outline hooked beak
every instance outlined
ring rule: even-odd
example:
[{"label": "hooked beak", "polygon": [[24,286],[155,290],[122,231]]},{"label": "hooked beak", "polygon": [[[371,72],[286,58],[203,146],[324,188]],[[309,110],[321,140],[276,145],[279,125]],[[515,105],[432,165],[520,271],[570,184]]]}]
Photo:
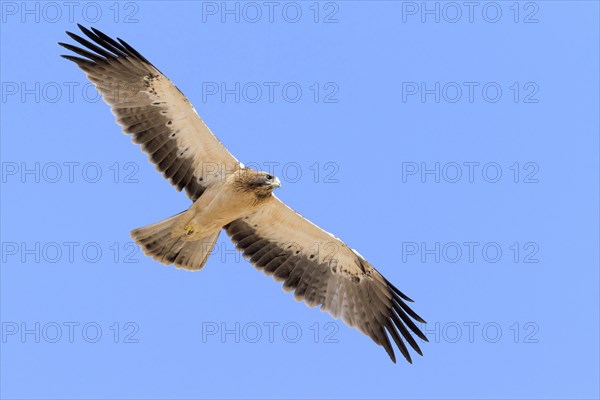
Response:
[{"label": "hooked beak", "polygon": [[275,188],[280,188],[281,186],[281,181],[276,177],[275,176],[273,183],[271,185]]}]

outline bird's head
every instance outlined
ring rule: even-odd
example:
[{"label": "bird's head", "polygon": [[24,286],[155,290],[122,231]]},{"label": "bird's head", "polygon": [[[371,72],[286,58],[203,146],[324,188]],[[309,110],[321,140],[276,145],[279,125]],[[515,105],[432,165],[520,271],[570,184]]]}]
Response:
[{"label": "bird's head", "polygon": [[273,175],[266,172],[253,170],[249,168],[244,168],[239,175],[238,181],[242,189],[245,190],[254,192],[259,198],[263,198],[269,196],[274,189],[281,187],[281,183],[279,179]]}]

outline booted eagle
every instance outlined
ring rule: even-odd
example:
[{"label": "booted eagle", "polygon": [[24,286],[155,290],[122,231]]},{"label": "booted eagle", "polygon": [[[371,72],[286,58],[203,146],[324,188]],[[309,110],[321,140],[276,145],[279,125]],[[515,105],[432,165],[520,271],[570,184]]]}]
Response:
[{"label": "booted eagle", "polygon": [[424,341],[428,340],[413,321],[425,323],[406,303],[412,301],[377,271],[369,262],[339,239],[315,225],[287,206],[271,192],[280,186],[280,180],[267,173],[247,168],[231,155],[205,124],[189,101],[175,85],[132,46],[120,39],[113,39],[97,29],[78,26],[87,38],[68,32],[67,34],[82,47],[64,43],[58,44],[78,55],[62,55],[83,70],[109,105],[124,133],[132,135],[132,141],[139,144],[149,158],[178,191],[184,190],[193,203],[188,210],[159,222],[132,231],[131,236],[147,255],[164,264],[193,271],[199,270],[204,266],[221,230],[224,229],[243,256],[258,269],[282,282],[284,291],[294,291],[295,300],[302,300],[310,307],[317,306],[368,336],[385,349],[392,361],[396,360],[390,337],[407,360],[412,361],[405,342],[422,355],[413,333]]}]

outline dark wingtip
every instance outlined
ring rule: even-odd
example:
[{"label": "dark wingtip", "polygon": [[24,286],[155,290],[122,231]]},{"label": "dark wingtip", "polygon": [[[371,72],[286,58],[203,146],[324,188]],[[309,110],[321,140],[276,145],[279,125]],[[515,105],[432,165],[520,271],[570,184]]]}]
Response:
[{"label": "dark wingtip", "polygon": [[91,61],[86,59],[70,55],[59,55],[62,57],[66,59],[79,65],[82,64],[86,65],[87,62],[87,64],[91,63]]},{"label": "dark wingtip", "polygon": [[427,324],[427,322],[417,314],[413,312],[411,315],[411,317],[412,317],[417,321],[424,324]]},{"label": "dark wingtip", "polygon": [[414,303],[414,300],[406,295],[402,292],[396,288],[394,287],[395,291],[396,290],[400,297],[406,301]]},{"label": "dark wingtip", "polygon": [[88,37],[93,40],[95,39],[95,34],[89,29],[84,26],[80,24],[78,24],[78,26],[83,33]]},{"label": "dark wingtip", "polygon": [[129,44],[124,40],[118,37],[117,38],[118,42],[123,46],[136,57],[142,61],[147,62],[145,63],[151,64],[145,57]]},{"label": "dark wingtip", "polygon": [[387,279],[384,277],[386,284],[399,296],[403,299],[409,302],[413,302],[415,301],[406,295],[401,291]]},{"label": "dark wingtip", "polygon": [[388,354],[388,355],[393,363],[396,364],[397,362],[395,355],[393,351],[393,349],[391,352],[386,349],[386,350]]},{"label": "dark wingtip", "polygon": [[74,33],[69,31],[65,31],[66,34],[70,37],[74,39],[79,37],[78,35]]},{"label": "dark wingtip", "polygon": [[411,348],[417,353],[421,356],[423,356],[423,353],[421,349],[415,341],[414,345],[412,342],[411,344]]}]

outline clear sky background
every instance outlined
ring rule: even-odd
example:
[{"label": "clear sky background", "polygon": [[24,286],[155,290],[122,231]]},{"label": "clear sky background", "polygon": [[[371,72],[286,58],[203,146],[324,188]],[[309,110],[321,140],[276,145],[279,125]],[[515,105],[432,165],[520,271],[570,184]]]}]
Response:
[{"label": "clear sky background", "polygon": [[[593,1],[485,2],[459,3],[379,1],[241,3],[237,2],[1,2],[1,157],[2,173],[1,362],[0,395],[4,398],[420,398],[598,398],[599,394],[599,186],[599,48],[598,3]],[[299,302],[237,255],[224,233],[204,270],[194,274],[161,265],[144,256],[130,242],[129,231],[178,213],[190,205],[188,198],[174,190],[121,131],[81,71],[58,55],[66,52],[56,44],[79,22],[127,40],[179,86],[222,142],[244,163],[274,172],[284,184],[278,195],[306,217],[345,240],[415,301],[414,309],[427,320],[424,357],[414,356],[414,364],[391,363],[384,351],[358,332]]]}]

